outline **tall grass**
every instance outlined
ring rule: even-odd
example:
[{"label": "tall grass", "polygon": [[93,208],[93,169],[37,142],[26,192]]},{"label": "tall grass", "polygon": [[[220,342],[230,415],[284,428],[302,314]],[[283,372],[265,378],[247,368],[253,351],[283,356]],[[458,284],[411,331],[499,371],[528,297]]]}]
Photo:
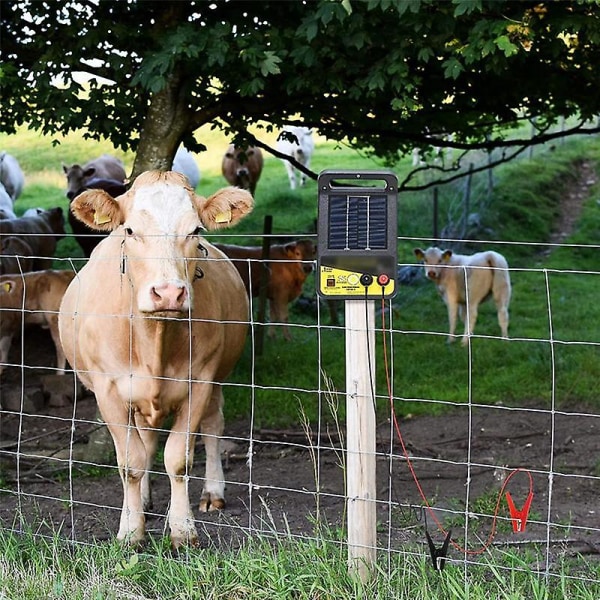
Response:
[{"label": "tall grass", "polygon": [[497,599],[596,600],[600,593],[598,566],[579,567],[577,576],[568,560],[564,559],[550,578],[532,571],[521,556],[506,551],[502,567],[484,559],[465,572],[462,562],[448,563],[443,571],[434,571],[418,556],[410,552],[383,557],[375,564],[372,579],[366,585],[350,576],[346,567],[344,544],[311,540],[252,538],[239,548],[215,552],[211,549],[190,550],[176,557],[162,543],[154,542],[144,551],[137,551],[112,543],[73,546],[58,538],[41,538],[28,532],[19,537],[0,531],[0,540],[3,550],[0,560],[0,597],[7,600],[63,599],[67,600],[184,599],[303,599],[338,600],[342,598],[361,598],[409,600],[436,600],[443,598],[478,600]]}]

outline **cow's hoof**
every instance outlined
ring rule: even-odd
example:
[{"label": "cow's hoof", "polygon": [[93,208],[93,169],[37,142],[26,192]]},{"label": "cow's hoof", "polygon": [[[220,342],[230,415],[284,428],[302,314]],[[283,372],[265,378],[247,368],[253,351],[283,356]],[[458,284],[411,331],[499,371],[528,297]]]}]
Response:
[{"label": "cow's hoof", "polygon": [[177,551],[184,548],[194,548],[199,546],[199,539],[196,532],[192,534],[175,536],[172,533],[171,538],[171,545],[173,550]]},{"label": "cow's hoof", "polygon": [[221,510],[225,508],[225,501],[224,499],[213,494],[207,493],[203,493],[199,506],[200,512],[207,512],[217,510]]},{"label": "cow's hoof", "polygon": [[144,533],[140,535],[137,531],[136,531],[126,534],[119,533],[117,537],[118,541],[123,545],[133,549],[137,549],[143,547],[146,541],[146,538]]}]

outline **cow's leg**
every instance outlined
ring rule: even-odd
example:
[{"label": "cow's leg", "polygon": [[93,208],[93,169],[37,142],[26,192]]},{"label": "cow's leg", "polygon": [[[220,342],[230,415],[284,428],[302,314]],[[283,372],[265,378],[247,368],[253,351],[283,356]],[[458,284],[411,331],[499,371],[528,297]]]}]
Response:
[{"label": "cow's leg", "polygon": [[290,185],[291,190],[297,189],[296,188],[296,177],[294,168],[287,160],[285,163]]},{"label": "cow's leg", "polygon": [[134,544],[141,542],[145,535],[145,517],[142,503],[141,482],[145,472],[146,464],[146,451],[142,440],[135,426],[131,421],[129,413],[121,402],[109,400],[110,394],[96,392],[97,399],[101,414],[108,427],[114,442],[119,470],[122,481],[124,494],[119,530],[117,539]]},{"label": "cow's leg", "polygon": [[[309,169],[310,167],[310,156],[308,156],[304,155],[304,159],[303,163],[306,168]],[[301,177],[300,186],[304,186],[307,180],[307,176],[305,173],[301,172],[300,179]]]},{"label": "cow's leg", "polygon": [[145,448],[146,456],[145,472],[141,481],[142,508],[146,512],[152,508],[151,484],[150,477],[150,473],[152,469],[156,452],[158,440],[158,430],[150,427],[147,421],[140,413],[135,413],[136,425]]},{"label": "cow's leg", "polygon": [[[287,291],[284,290],[284,293],[279,293],[279,290],[275,290],[273,297],[270,302],[270,312],[271,322],[281,323],[282,325],[283,336],[287,341],[291,340],[291,336],[288,324],[289,320],[289,316],[287,300]],[[275,329],[271,328],[269,332],[269,337],[275,337]]]},{"label": "cow's leg", "polygon": [[205,477],[205,482],[199,506],[200,511],[204,512],[225,508],[224,491],[224,477],[221,458],[220,441],[224,429],[223,406],[223,395],[221,386],[214,385],[210,402],[201,424],[201,430],[205,447],[206,458]]},{"label": "cow's leg", "polygon": [[192,396],[193,404],[185,402],[177,412],[166,443],[164,460],[166,470],[170,479],[171,491],[171,500],[169,514],[169,522],[172,546],[176,548],[182,545],[197,545],[198,537],[189,500],[188,482],[193,463],[195,438],[195,433],[198,429],[212,386],[208,384],[193,384]]},{"label": "cow's leg", "polygon": [[58,327],[58,315],[56,315],[56,318],[50,320],[49,326],[50,332],[53,342],[55,346],[57,363],[57,374],[62,375],[65,373],[66,359],[60,339]]},{"label": "cow's leg", "polygon": [[461,344],[464,346],[468,344],[469,337],[474,330],[478,314],[478,303],[472,300],[471,300],[465,308],[467,313],[464,318],[465,326],[464,333]]},{"label": "cow's leg", "polygon": [[497,302],[497,307],[498,321],[500,326],[502,337],[508,338],[508,333],[509,317],[508,308],[504,302],[501,301]]},{"label": "cow's leg", "polygon": [[449,323],[449,335],[447,341],[449,344],[455,342],[455,334],[457,317],[458,309],[458,303],[452,301],[448,301],[447,303]]},{"label": "cow's leg", "polygon": [[7,363],[8,359],[9,351],[12,343],[13,335],[3,335],[0,339],[0,375],[5,367],[1,365]]}]

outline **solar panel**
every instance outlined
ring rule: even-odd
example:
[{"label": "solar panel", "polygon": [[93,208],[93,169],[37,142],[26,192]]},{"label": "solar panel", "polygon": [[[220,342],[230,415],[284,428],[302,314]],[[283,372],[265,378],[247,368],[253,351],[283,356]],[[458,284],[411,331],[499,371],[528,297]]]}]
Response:
[{"label": "solar panel", "polygon": [[387,245],[387,199],[386,195],[372,196],[349,196],[331,196],[329,203],[329,228],[328,245],[329,249],[364,250],[385,249]]}]

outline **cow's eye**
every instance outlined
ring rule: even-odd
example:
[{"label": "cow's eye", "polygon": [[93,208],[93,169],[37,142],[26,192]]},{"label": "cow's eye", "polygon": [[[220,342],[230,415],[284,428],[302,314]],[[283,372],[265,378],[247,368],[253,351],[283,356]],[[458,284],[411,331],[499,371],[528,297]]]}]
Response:
[{"label": "cow's eye", "polygon": [[126,227],[125,230],[126,235],[129,236],[133,236],[133,231],[130,227]]}]

